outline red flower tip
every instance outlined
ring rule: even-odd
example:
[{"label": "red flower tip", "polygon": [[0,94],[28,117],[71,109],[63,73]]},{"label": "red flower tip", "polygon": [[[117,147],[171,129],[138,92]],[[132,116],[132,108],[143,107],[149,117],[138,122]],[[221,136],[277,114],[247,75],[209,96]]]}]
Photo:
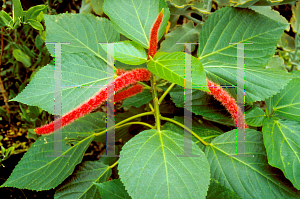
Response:
[{"label": "red flower tip", "polygon": [[[81,105],[63,116],[61,118],[41,127],[35,129],[34,131],[38,134],[48,134],[54,132],[54,128],[55,124],[59,125],[58,123],[61,119],[61,126],[65,126],[69,124],[75,120],[89,113],[94,109],[101,105],[107,98],[107,87],[102,89],[91,98]],[[142,68],[138,68],[127,72],[124,71],[124,73],[116,78],[113,83],[114,83],[114,91],[117,92],[126,87],[132,84],[134,84],[138,81],[146,81],[150,80],[151,74],[147,69]],[[123,97],[128,97],[138,93],[143,89],[138,85],[136,85],[118,94],[120,95],[115,97],[119,100],[126,99]]]},{"label": "red flower tip", "polygon": [[148,58],[149,60],[151,55],[153,58],[156,53],[157,49],[158,37],[157,39],[158,33],[158,31],[162,21],[164,13],[164,7],[159,14],[151,29],[150,34],[149,50],[148,53]]},{"label": "red flower tip", "polygon": [[119,76],[125,73],[126,71],[123,69],[117,69],[116,74],[117,72],[118,77]]},{"label": "red flower tip", "polygon": [[[211,92],[210,94],[214,96],[214,98],[221,102],[222,104],[228,111],[231,115],[235,122],[239,129],[240,127],[238,121],[244,121],[244,114],[242,112],[240,108],[241,107],[238,107],[236,102],[234,98],[233,98],[221,87],[207,79],[207,83],[209,87],[208,87]],[[244,122],[244,128],[248,128],[247,124]]]}]

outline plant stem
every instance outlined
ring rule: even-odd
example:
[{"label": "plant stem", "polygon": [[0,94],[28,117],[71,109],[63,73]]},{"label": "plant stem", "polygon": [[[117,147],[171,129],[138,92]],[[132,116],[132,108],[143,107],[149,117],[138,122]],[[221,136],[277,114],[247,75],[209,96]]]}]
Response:
[{"label": "plant stem", "polygon": [[160,116],[159,107],[159,103],[157,95],[156,88],[155,76],[153,73],[151,79],[152,92],[154,107],[154,114],[156,123],[156,127],[159,132],[160,132]]},{"label": "plant stem", "polygon": [[117,165],[118,163],[118,159],[115,163],[108,167],[112,168],[111,169]]},{"label": "plant stem", "polygon": [[95,136],[98,136],[103,134],[108,130],[112,129],[113,127],[117,127],[124,123],[126,123],[126,122],[136,118],[148,115],[153,115],[153,112],[146,112],[144,113],[138,114],[129,118],[126,119],[118,123],[114,126],[113,126],[108,129],[106,129],[98,133],[95,133]]},{"label": "plant stem", "polygon": [[172,83],[168,88],[163,94],[160,98],[158,102],[159,102],[160,105],[161,103],[164,98],[175,85],[175,83]]},{"label": "plant stem", "polygon": [[[298,49],[299,51],[298,42],[300,31],[300,25],[299,27],[295,37],[295,49],[294,56],[292,60],[292,61],[296,61],[297,57]],[[296,65],[292,64],[291,69],[289,72],[293,71],[295,66]]]},{"label": "plant stem", "polygon": [[194,18],[195,17],[188,16],[190,15],[185,14],[184,17],[187,17],[185,18],[189,19],[198,24],[203,24],[203,22],[199,20]]},{"label": "plant stem", "polygon": [[190,129],[185,126],[179,122],[176,121],[172,119],[161,116],[160,115],[160,119],[164,120],[169,121],[176,124],[181,127],[185,129],[189,132],[195,137],[203,144],[206,146],[211,144],[204,141],[204,140]]},{"label": "plant stem", "polygon": [[142,82],[136,82],[144,86],[145,88],[143,89],[147,89],[151,90],[151,87],[146,84]]},{"label": "plant stem", "polygon": [[152,112],[154,113],[154,109],[152,105],[151,104],[150,102],[149,105],[149,106]]},{"label": "plant stem", "polygon": [[141,122],[131,122],[121,125],[116,126],[116,128],[120,128],[128,125],[137,124],[143,125],[148,127],[152,129],[155,129],[155,127],[147,123]]}]

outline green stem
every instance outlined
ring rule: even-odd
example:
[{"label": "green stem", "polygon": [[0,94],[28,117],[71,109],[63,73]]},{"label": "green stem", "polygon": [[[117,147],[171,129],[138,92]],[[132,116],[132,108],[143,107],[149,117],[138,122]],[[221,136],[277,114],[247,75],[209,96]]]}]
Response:
[{"label": "green stem", "polygon": [[155,127],[147,123],[141,122],[131,122],[129,123],[128,123],[121,125],[116,126],[116,128],[120,128],[126,126],[127,125],[138,124],[146,126],[152,129],[156,128]]},{"label": "green stem", "polygon": [[156,123],[156,127],[159,132],[160,132],[160,118],[159,105],[156,89],[156,85],[155,76],[153,73],[151,79],[152,93],[154,105],[154,109],[155,113],[154,114]]},{"label": "green stem", "polygon": [[119,126],[124,123],[126,123],[126,122],[136,118],[148,115],[153,115],[153,112],[146,112],[144,113],[138,114],[129,118],[126,119],[118,123],[114,126],[113,126],[108,129],[106,129],[98,133],[95,133],[95,136],[99,136],[105,133],[106,133],[106,131],[111,129],[115,127],[115,128]]},{"label": "green stem", "polygon": [[175,85],[175,83],[172,83],[168,88],[163,94],[160,98],[158,102],[159,102],[160,105],[161,103],[164,98]]},{"label": "green stem", "polygon": [[204,141],[204,140],[190,129],[185,126],[179,122],[176,121],[172,119],[161,116],[160,115],[160,119],[164,120],[169,121],[176,124],[181,127],[185,129],[189,132],[195,137],[203,144],[206,146],[211,144]]},{"label": "green stem", "polygon": [[185,14],[184,17],[187,17],[185,18],[189,19],[198,24],[203,24],[203,22],[199,20],[194,18],[195,17],[188,16],[190,15]]},{"label": "green stem", "polygon": [[147,89],[151,90],[151,87],[146,84],[142,82],[136,82],[144,86],[145,88],[143,89]]},{"label": "green stem", "polygon": [[[295,49],[294,56],[292,60],[293,61],[295,61],[297,58],[297,54],[299,49],[298,45],[298,41],[300,32],[300,25],[299,27],[295,37]],[[293,71],[294,70],[294,66],[296,65],[293,64],[290,71]]]},{"label": "green stem", "polygon": [[111,169],[117,165],[118,163],[118,159],[115,163],[108,167],[112,168]]}]

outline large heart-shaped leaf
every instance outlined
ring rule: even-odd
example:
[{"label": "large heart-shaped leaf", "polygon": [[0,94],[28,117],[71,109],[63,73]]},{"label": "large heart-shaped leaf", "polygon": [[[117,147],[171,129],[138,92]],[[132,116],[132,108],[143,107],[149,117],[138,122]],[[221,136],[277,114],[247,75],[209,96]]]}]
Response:
[{"label": "large heart-shaped leaf", "polygon": [[128,38],[140,44],[145,48],[149,49],[149,44],[150,32],[153,25],[160,11],[164,8],[164,15],[163,20],[159,29],[158,36],[158,40],[162,37],[170,15],[168,8],[164,0],[142,0],[144,1],[136,0],[121,0],[123,1],[115,0],[105,0],[103,8],[104,12],[108,15],[112,22],[115,29],[119,32],[124,35]]},{"label": "large heart-shaped leaf", "polygon": [[[269,99],[265,100],[269,110],[273,110],[273,112],[277,113],[282,116],[295,120],[300,121],[300,111],[299,113],[300,107],[300,80],[299,78],[295,78],[289,82],[281,92],[274,96]],[[268,105],[272,105],[272,107],[271,107]]]},{"label": "large heart-shaped leaf", "polygon": [[106,182],[110,176],[112,172],[109,166],[104,164],[99,161],[85,161],[78,165],[77,166],[71,176],[64,181],[56,190],[54,198],[57,199],[68,199],[66,198],[74,199],[72,198],[81,199],[85,199],[100,198],[100,194],[97,187],[94,183]]},{"label": "large heart-shaped leaf", "polygon": [[[62,114],[64,114],[83,103],[94,95],[107,84],[108,80],[107,75],[107,66],[104,61],[92,55],[89,56],[80,52],[79,54],[68,54],[62,61],[62,77],[61,81],[62,87]],[[54,76],[55,66],[50,64],[49,64],[37,72],[25,89],[12,100],[33,106],[37,106],[47,111],[52,114],[54,114],[54,98],[56,77]],[[115,74],[109,74],[110,78]]]},{"label": "large heart-shaped leaf", "polygon": [[270,118],[264,120],[263,127],[263,134],[264,142],[267,151],[268,159],[269,164],[282,170],[284,174],[293,184],[299,191],[300,189],[300,171],[299,173],[300,167],[300,123],[296,121],[288,120],[279,120],[277,121]]},{"label": "large heart-shaped leaf", "polygon": [[[278,170],[276,170],[268,164],[263,140],[262,134],[252,129],[245,129],[245,139],[244,143],[237,143],[236,138],[236,130],[233,130],[219,136],[212,141],[211,145],[207,146],[205,152],[210,164],[212,177],[221,183],[221,184],[237,193],[241,197],[246,199],[251,198],[300,198],[300,191],[298,191],[284,179],[282,175],[278,174]],[[245,154],[239,154],[235,157],[237,144],[244,144],[245,148]]]},{"label": "large heart-shaped leaf", "polygon": [[[120,37],[119,33],[114,29],[110,21],[104,18],[96,17],[90,14],[61,14],[57,15],[44,15],[47,34],[46,37],[46,42],[59,43],[70,42],[70,44],[62,44],[62,49],[62,54],[67,53],[76,53],[83,52],[92,55],[94,55],[106,61],[107,57],[106,52],[100,47],[99,43],[106,43],[115,42],[119,41]],[[50,53],[54,56],[54,51],[57,50],[61,50],[61,49],[55,49],[53,44],[48,43],[46,45]]]},{"label": "large heart-shaped leaf", "polygon": [[185,64],[187,58],[191,61],[191,78],[195,77],[192,83],[192,87],[196,89],[208,91],[205,73],[202,66],[201,62],[194,57],[186,53],[180,52],[176,52],[172,53],[157,53],[154,58],[154,60],[151,60],[147,66],[150,71],[156,75],[171,82],[175,83],[183,87],[185,86]]},{"label": "large heart-shaped leaf", "polygon": [[[120,154],[121,155],[118,168],[120,177],[126,188],[129,194],[133,198],[187,198],[205,198],[208,188],[210,178],[209,171],[209,166],[206,157],[200,148],[193,142],[191,146],[184,146],[184,137],[171,131],[165,130],[160,131],[154,130],[146,130],[137,135],[125,144]],[[193,154],[194,156],[184,156],[184,147],[192,148]]]},{"label": "large heart-shaped leaf", "polygon": [[265,66],[273,55],[277,44],[283,32],[288,25],[287,23],[282,23],[248,9],[242,9],[230,7],[225,7],[213,13],[204,24],[201,31],[199,41],[200,44],[198,53],[199,59],[203,62],[210,60],[217,60],[224,65],[237,65],[237,43],[253,43],[245,45],[244,50],[245,58],[244,58],[246,66]]},{"label": "large heart-shaped leaf", "polygon": [[[54,134],[47,136],[41,136],[30,148],[22,158],[13,171],[9,178],[1,187],[16,187],[20,189],[41,190],[46,190],[54,188],[63,182],[73,171],[76,165],[80,163],[86,150],[92,141],[95,136],[91,135],[79,141],[74,143],[74,146],[70,147],[69,145],[65,145],[67,141],[63,141],[55,139]],[[62,137],[67,138],[76,137],[76,135],[80,136],[80,134],[74,133],[70,134],[69,132],[62,132]],[[58,151],[59,155],[56,148],[57,144],[62,144],[62,151]]]}]

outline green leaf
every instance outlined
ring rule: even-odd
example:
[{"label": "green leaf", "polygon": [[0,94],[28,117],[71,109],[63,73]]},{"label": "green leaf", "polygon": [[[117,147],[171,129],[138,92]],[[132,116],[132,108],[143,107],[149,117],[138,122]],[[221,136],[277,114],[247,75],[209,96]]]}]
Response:
[{"label": "green leaf", "polygon": [[[104,61],[92,55],[88,55],[81,53],[76,54],[68,54],[62,61],[62,77],[61,81],[62,89],[62,115],[77,107],[93,96],[108,83],[107,74],[107,66]],[[37,106],[47,111],[52,114],[54,114],[54,105],[55,79],[54,75],[55,67],[54,65],[49,64],[38,71],[30,82],[12,101],[16,101],[33,106]],[[113,74],[109,75],[113,77]]]},{"label": "green leaf", "polygon": [[[230,86],[234,85],[235,87],[237,84],[237,80],[244,79],[245,83],[244,85],[245,93],[245,102],[247,103],[264,100],[269,97],[276,94],[292,79],[292,75],[282,70],[270,69],[272,68],[265,69],[258,67],[252,67],[244,66],[244,73],[245,73],[243,77],[237,77],[237,65],[222,65],[222,63],[215,61],[211,62],[205,63],[203,65],[207,78],[219,85]],[[228,88],[224,87],[223,89],[227,91],[231,96],[237,99],[237,88]]]},{"label": "green leaf", "polygon": [[[60,43],[65,42],[69,42],[72,44],[62,44],[62,53],[75,53],[84,52],[89,54],[94,55],[106,61],[107,55],[105,51],[100,47],[99,43],[108,43],[115,42],[119,41],[120,37],[119,33],[115,31],[109,20],[105,18],[96,17],[90,14],[61,14],[57,15],[44,15],[47,34],[46,38],[46,42],[55,42]],[[54,56],[54,44],[46,44],[47,47],[50,53]]]},{"label": "green leaf", "polygon": [[284,179],[282,175],[278,174],[278,170],[276,170],[268,164],[264,145],[263,144],[263,138],[261,133],[252,129],[245,129],[245,139],[244,143],[245,149],[245,153],[248,157],[242,156],[245,154],[237,154],[236,150],[237,144],[243,144],[242,142],[238,143],[236,141],[236,131],[235,129],[219,136],[212,141],[211,145],[207,146],[205,152],[209,161],[211,170],[211,177],[215,179],[223,185],[237,193],[241,197],[246,199],[255,198],[259,199],[272,198],[300,198],[300,191],[298,191]]},{"label": "green leaf", "polygon": [[[228,112],[225,107],[221,105],[221,103],[214,99],[214,97],[202,91],[194,89],[192,89],[192,110],[188,109],[197,115],[202,115],[205,119],[216,122],[222,124],[232,126],[236,126],[236,125]],[[170,92],[171,99],[174,103],[178,107],[184,108],[184,88],[180,86],[176,85]]]},{"label": "green leaf", "polygon": [[[274,10],[271,9],[271,6],[251,6],[250,9],[254,10],[256,12],[266,16],[274,20],[284,24],[288,24],[288,22],[283,16],[282,17],[278,11]],[[288,26],[287,28],[289,28]]]},{"label": "green leaf", "polygon": [[118,199],[122,198],[127,199],[131,199],[131,198],[128,194],[123,184],[120,180],[121,179],[117,179],[115,180],[114,180],[102,183],[95,183],[95,184],[100,192],[101,196],[102,199]]},{"label": "green leaf", "polygon": [[280,47],[283,47],[281,48],[285,51],[291,52],[295,50],[295,39],[287,34],[285,33],[283,33],[281,38],[277,45]]},{"label": "green leaf", "polygon": [[8,15],[5,11],[1,10],[0,13],[0,27],[3,26],[9,26],[13,24],[10,24],[14,21],[13,20],[10,16],[11,15]]},{"label": "green leaf", "polygon": [[272,69],[287,71],[287,70],[284,65],[284,60],[283,58],[276,55],[272,57],[270,61],[266,67],[267,68],[274,68]]},{"label": "green leaf", "polygon": [[37,20],[38,17],[41,12],[43,13],[46,9],[47,11],[47,5],[38,5],[36,6],[30,7],[26,12],[25,17],[24,15],[24,20],[26,23],[28,19]]},{"label": "green leaf", "polygon": [[240,199],[240,198],[236,193],[229,189],[223,186],[217,181],[215,179],[211,179],[210,185],[209,186],[208,193],[206,198],[209,199],[214,199],[218,198],[227,199]]},{"label": "green leaf", "polygon": [[274,120],[269,118],[264,121],[263,126],[262,133],[263,131],[264,144],[265,144],[268,157],[268,161],[270,165],[282,170],[286,178],[287,178],[293,183],[294,187],[300,190],[300,172],[299,174],[300,166],[300,123],[296,121],[288,120]]},{"label": "green leaf", "polygon": [[288,4],[296,1],[294,0],[281,0],[277,1],[269,0],[260,0],[253,5],[258,6],[273,6],[287,4]]},{"label": "green leaf", "polygon": [[164,13],[163,20],[159,29],[158,34],[158,40],[162,37],[170,15],[168,8],[164,0],[146,0],[142,1],[138,0],[125,0],[121,1],[117,0],[108,0],[104,2],[103,9],[106,15],[108,15],[113,24],[114,28],[120,33],[132,40],[140,44],[147,49],[149,48],[149,44],[150,32],[153,25],[160,11],[164,8]]},{"label": "green leaf", "polygon": [[300,80],[299,78],[295,78],[288,83],[281,92],[274,96],[269,99],[266,100],[266,103],[269,110],[273,110],[273,112],[277,113],[280,115],[293,120],[300,121],[300,111],[299,113],[300,105]]},{"label": "green leaf", "polygon": [[78,165],[77,166],[71,176],[68,177],[62,184],[58,186],[55,192],[54,198],[57,199],[68,199],[66,198],[75,199],[73,198],[80,199],[85,199],[100,198],[100,194],[95,184],[92,184],[96,182],[98,183],[107,181],[110,176],[112,172],[110,167],[98,161],[85,161]]},{"label": "green leaf", "polygon": [[19,61],[24,64],[24,66],[28,68],[29,67],[31,66],[31,58],[21,50],[19,49],[14,49],[13,51],[13,55],[16,60]]},{"label": "green leaf", "polygon": [[291,19],[291,26],[293,30],[293,32],[298,33],[299,33],[300,29],[299,30],[300,26],[299,24],[300,22],[300,3],[298,2],[296,2],[294,7],[293,5],[292,7],[292,11],[293,15]]},{"label": "green leaf", "polygon": [[[115,43],[114,48],[114,55],[111,55],[117,60],[123,63],[130,65],[139,65],[144,63],[147,62],[147,54],[144,48],[140,45],[134,42],[130,41],[126,40],[128,41],[124,41]],[[107,44],[100,44],[100,45],[107,53]]]},{"label": "green leaf", "polygon": [[160,131],[154,130],[146,130],[137,135],[124,145],[120,155],[118,170],[121,180],[124,184],[129,194],[133,198],[179,198],[205,198],[208,188],[210,178],[208,161],[202,151],[193,141],[192,146],[185,146],[186,147],[192,147],[193,153],[194,156],[180,157],[179,155],[184,155],[184,137],[171,131],[164,130]]},{"label": "green leaf", "polygon": [[[54,188],[63,182],[73,171],[76,165],[80,163],[86,150],[95,136],[91,135],[74,144],[75,145],[71,147],[66,145],[66,141],[58,142],[61,140],[54,139],[54,134],[51,134],[47,136],[41,136],[29,149],[15,168],[9,178],[1,187],[15,187],[21,189],[39,190],[38,191],[51,189]],[[68,137],[73,137],[80,134],[74,133],[67,133],[63,132],[62,135],[63,138]],[[61,149],[63,151],[57,151],[57,149],[54,149],[55,144],[62,144]],[[54,153],[55,151],[60,154]]]},{"label": "green leaf", "polygon": [[129,106],[133,106],[137,108],[145,104],[148,104],[152,99],[152,95],[150,91],[148,90],[143,90],[142,93],[139,93],[135,95],[124,100],[124,101],[121,107]]},{"label": "green leaf", "polygon": [[16,22],[17,20],[17,19],[21,18],[22,21],[23,11],[23,10],[20,0],[12,0],[13,6],[13,21]]},{"label": "green leaf", "polygon": [[207,20],[203,26],[202,29],[199,40],[199,47],[198,56],[202,63],[214,60],[218,60],[223,65],[237,65],[237,43],[254,43],[252,44],[244,44],[245,64],[247,66],[265,66],[273,55],[277,44],[283,32],[288,25],[274,20],[263,15],[259,14],[252,10],[229,7],[225,7],[213,13]]},{"label": "green leaf", "polygon": [[205,73],[202,66],[201,62],[194,57],[186,53],[180,52],[176,52],[174,53],[170,53],[164,54],[160,56],[158,55],[154,57],[154,60],[151,60],[147,66],[150,71],[156,75],[173,83],[175,83],[183,87],[185,86],[185,59],[191,59],[191,78],[195,77],[192,83],[192,87],[201,90],[208,91]]},{"label": "green leaf", "polygon": [[266,114],[265,113],[261,108],[255,106],[249,110],[245,113],[245,118],[246,124],[250,125],[251,126],[258,127],[262,126],[264,118],[266,118]]},{"label": "green leaf", "polygon": [[[194,27],[193,23],[194,22],[190,21],[188,23],[175,27],[175,29],[171,32],[166,35],[165,36],[166,39],[161,43],[161,47],[158,51],[165,52],[169,52],[169,53],[173,52],[184,51],[185,47],[183,43],[196,43],[198,39],[202,26],[200,24]],[[195,48],[195,44],[190,45],[192,46],[191,53]]]},{"label": "green leaf", "polygon": [[27,21],[34,29],[39,30],[44,30],[44,29],[41,23],[35,20],[29,19]]},{"label": "green leaf", "polygon": [[101,15],[103,12],[103,6],[104,0],[91,0],[91,6],[93,10],[97,15]]},{"label": "green leaf", "polygon": [[[224,132],[223,131],[209,122],[204,120],[196,120],[193,116],[192,121],[192,128],[191,130],[207,142],[211,142],[214,138],[222,134]],[[170,122],[166,122],[161,129],[164,130],[169,130],[184,136],[184,129],[179,126],[176,124]],[[193,136],[192,135],[192,139],[204,152],[205,147],[202,143]],[[176,116],[172,119],[184,125],[184,116],[178,117],[180,116]]]}]

